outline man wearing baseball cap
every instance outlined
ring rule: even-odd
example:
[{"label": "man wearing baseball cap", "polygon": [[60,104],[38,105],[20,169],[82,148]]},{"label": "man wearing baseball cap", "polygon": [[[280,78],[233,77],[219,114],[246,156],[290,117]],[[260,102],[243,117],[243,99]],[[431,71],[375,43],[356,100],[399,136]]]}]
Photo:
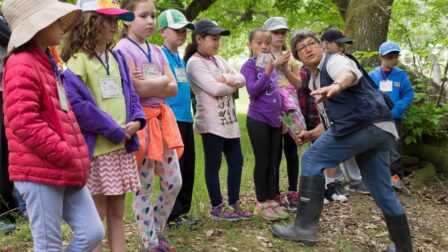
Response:
[{"label": "man wearing baseball cap", "polygon": [[190,85],[186,76],[185,63],[178,53],[178,48],[186,42],[187,29],[195,30],[195,25],[187,20],[185,16],[179,11],[175,9],[169,9],[164,11],[159,15],[158,22],[159,33],[164,39],[162,50],[168,60],[171,70],[174,74],[177,82],[178,88],[177,96],[165,99],[167,104],[173,110],[184,145],[184,153],[179,161],[183,183],[169,218],[168,227],[175,228],[185,226],[192,230],[196,229],[201,223],[201,221],[186,215],[190,212],[194,184],[195,166],[195,147],[193,129],[193,118],[191,112],[191,96]]},{"label": "man wearing baseball cap", "polygon": [[402,124],[402,120],[406,111],[410,106],[412,102],[414,94],[414,91],[412,86],[405,71],[395,66],[398,64],[398,59],[400,52],[400,47],[397,43],[388,41],[383,43],[379,48],[379,58],[381,62],[381,65],[370,72],[369,75],[376,85],[393,100],[394,106],[391,110],[393,119],[400,137],[400,141],[395,141],[391,149],[390,155],[391,169],[391,176],[392,185],[398,190],[401,186],[401,180],[403,176],[403,172],[401,168],[402,140],[403,133]]}]

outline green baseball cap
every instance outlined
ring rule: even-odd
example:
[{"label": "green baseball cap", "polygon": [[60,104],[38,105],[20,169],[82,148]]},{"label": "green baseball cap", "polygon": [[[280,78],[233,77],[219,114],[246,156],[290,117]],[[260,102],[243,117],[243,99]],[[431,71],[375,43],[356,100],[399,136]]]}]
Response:
[{"label": "green baseball cap", "polygon": [[184,27],[186,27],[192,30],[196,29],[195,28],[195,25],[191,22],[189,22],[183,14],[183,13],[175,9],[169,9],[164,11],[160,14],[160,15],[158,19],[158,27],[161,29],[169,27],[169,28],[176,29],[180,29]]}]

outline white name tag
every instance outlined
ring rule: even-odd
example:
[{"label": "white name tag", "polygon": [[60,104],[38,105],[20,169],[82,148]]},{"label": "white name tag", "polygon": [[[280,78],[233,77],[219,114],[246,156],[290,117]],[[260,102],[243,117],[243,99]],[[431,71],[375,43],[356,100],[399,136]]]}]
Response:
[{"label": "white name tag", "polygon": [[393,82],[389,80],[382,80],[380,83],[380,90],[384,92],[391,92],[393,89]]},{"label": "white name tag", "polygon": [[67,112],[69,111],[69,108],[66,93],[64,88],[60,82],[61,81],[57,81],[57,88],[60,105],[62,109],[63,110]]},{"label": "white name tag", "polygon": [[143,64],[143,72],[144,76],[151,79],[156,78],[159,76],[159,72],[158,67],[154,64]]},{"label": "white name tag", "polygon": [[118,97],[120,92],[120,83],[117,77],[103,77],[99,79],[102,96],[105,99]]},{"label": "white name tag", "polygon": [[180,83],[184,82],[188,82],[185,70],[184,68],[178,68],[180,67],[173,69],[175,70],[175,74],[178,82]]}]

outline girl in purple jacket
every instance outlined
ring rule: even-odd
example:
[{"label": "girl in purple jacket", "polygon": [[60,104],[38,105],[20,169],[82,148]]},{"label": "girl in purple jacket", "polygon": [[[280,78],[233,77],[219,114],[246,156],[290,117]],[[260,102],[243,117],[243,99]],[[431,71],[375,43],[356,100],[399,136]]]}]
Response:
[{"label": "girl in purple jacket", "polygon": [[[129,72],[124,59],[120,52],[112,53],[110,49],[115,34],[118,29],[117,20],[131,21],[135,18],[133,13],[117,7],[111,8],[113,1],[102,1],[102,5],[106,2],[107,6],[103,6],[96,1],[81,0],[77,3],[84,11],[79,23],[66,37],[61,57],[67,64],[68,69],[63,73],[62,78],[75,114],[89,147],[91,162],[90,173],[87,179],[87,186],[94,200],[99,215],[102,220],[107,219],[108,243],[111,251],[125,251],[124,218],[125,194],[130,191],[138,191],[140,187],[135,157],[133,152],[139,148],[138,140],[135,133],[146,125],[146,120],[136,94],[130,81]],[[94,251],[101,251],[103,246],[99,245]]]},{"label": "girl in purple jacket", "polygon": [[[277,73],[274,67],[273,59],[269,57],[270,53],[271,35],[267,30],[261,29],[255,29],[250,33],[248,46],[252,56],[242,65],[241,72],[246,80],[246,87],[250,97],[250,101],[246,124],[254,153],[255,158],[254,179],[257,202],[255,212],[261,217],[266,220],[275,220],[287,218],[287,214],[275,200],[276,166],[278,165],[279,151],[281,140],[281,123],[280,119],[281,111],[281,102],[278,87]],[[260,59],[265,57],[265,61]]]}]

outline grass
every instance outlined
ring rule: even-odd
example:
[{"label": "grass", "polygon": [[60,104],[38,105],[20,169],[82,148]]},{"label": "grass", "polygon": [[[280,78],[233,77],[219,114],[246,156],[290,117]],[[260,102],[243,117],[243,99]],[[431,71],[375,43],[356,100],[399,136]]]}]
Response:
[{"label": "grass", "polygon": [[[348,203],[344,204],[330,204],[324,208],[319,228],[319,243],[314,247],[307,247],[294,242],[287,242],[274,239],[269,230],[271,223],[255,218],[250,221],[228,223],[213,221],[207,218],[210,205],[204,177],[204,158],[200,136],[196,135],[195,139],[196,149],[196,160],[195,183],[193,195],[192,208],[189,214],[203,220],[204,224],[199,230],[192,232],[184,228],[169,230],[165,233],[174,244],[178,247],[178,251],[348,251],[379,251],[384,248],[388,242],[387,236],[379,235],[386,230],[380,214],[373,201],[365,196],[357,195],[352,195]],[[410,221],[412,225],[419,226],[421,230],[427,230],[427,234],[413,233],[416,246],[420,246],[426,249],[417,251],[440,251],[448,246],[448,240],[442,227],[448,226],[448,212],[443,206],[427,202],[422,205],[418,198],[405,194],[400,197],[407,207]],[[249,99],[245,90],[240,90],[240,98],[236,101],[241,132],[241,142],[244,160],[241,189],[241,197],[244,203],[244,207],[252,211],[255,205],[255,197],[253,180],[252,176],[254,160],[251,146],[245,125],[247,107],[249,103]],[[16,231],[7,237],[0,234],[0,251],[32,251],[32,239],[27,221],[19,220]],[[132,211],[132,195],[128,194],[126,198],[126,210],[125,214],[126,228],[127,251],[138,251],[140,238],[137,230]],[[220,172],[222,192],[225,201],[226,197],[226,165],[224,157]],[[284,159],[280,166],[281,184],[281,189],[286,190],[286,163]],[[430,218],[440,220],[438,224],[428,223],[428,220],[421,221],[420,212],[431,215],[439,215]],[[64,224],[63,229],[64,245],[71,238],[71,232],[68,226]],[[427,238],[429,233],[435,234],[434,240],[437,244],[433,243],[428,245]],[[282,223],[289,223],[293,222],[294,214],[287,219]],[[106,245],[103,251],[109,251]]]},{"label": "grass", "polygon": [[[201,230],[215,230],[213,235],[209,236],[210,241],[224,239],[230,242],[234,243],[234,248],[241,250],[253,250],[253,242],[258,243],[258,241],[249,240],[247,241],[237,239],[242,236],[239,230],[244,230],[250,233],[254,233],[261,237],[266,232],[269,225],[258,219],[256,219],[250,222],[250,230],[246,228],[248,222],[229,223],[225,223],[210,221],[207,217],[210,206],[209,199],[205,184],[204,169],[204,159],[200,135],[195,135],[196,155],[196,160],[195,181],[192,204],[190,215],[204,219],[204,227],[198,232],[191,232],[183,229],[167,232],[168,236],[179,245],[181,251],[186,251],[194,245],[195,250],[204,251],[210,249],[210,244],[203,242]],[[255,205],[254,200],[253,168],[254,160],[252,149],[247,132],[246,126],[246,113],[249,102],[249,98],[245,89],[241,89],[236,104],[239,113],[238,117],[241,130],[241,144],[244,160],[241,188],[241,197],[244,201],[244,205],[248,210],[253,211]],[[28,224],[25,220],[20,220],[17,224],[17,230],[11,235],[5,236],[0,234],[0,251],[21,251],[32,246],[32,239]],[[127,234],[127,243],[130,251],[134,251],[138,246],[138,233],[134,223],[134,217],[132,209],[132,195],[130,192],[126,198],[126,207],[125,216],[126,224],[133,234]],[[224,156],[220,172],[222,192],[224,200],[227,200],[226,189],[226,178],[227,166]],[[69,227],[66,225],[63,226],[63,234],[66,241],[71,235]],[[216,247],[218,251],[224,248]],[[156,189],[154,196],[158,193]],[[283,161],[282,166],[286,166]]]}]

